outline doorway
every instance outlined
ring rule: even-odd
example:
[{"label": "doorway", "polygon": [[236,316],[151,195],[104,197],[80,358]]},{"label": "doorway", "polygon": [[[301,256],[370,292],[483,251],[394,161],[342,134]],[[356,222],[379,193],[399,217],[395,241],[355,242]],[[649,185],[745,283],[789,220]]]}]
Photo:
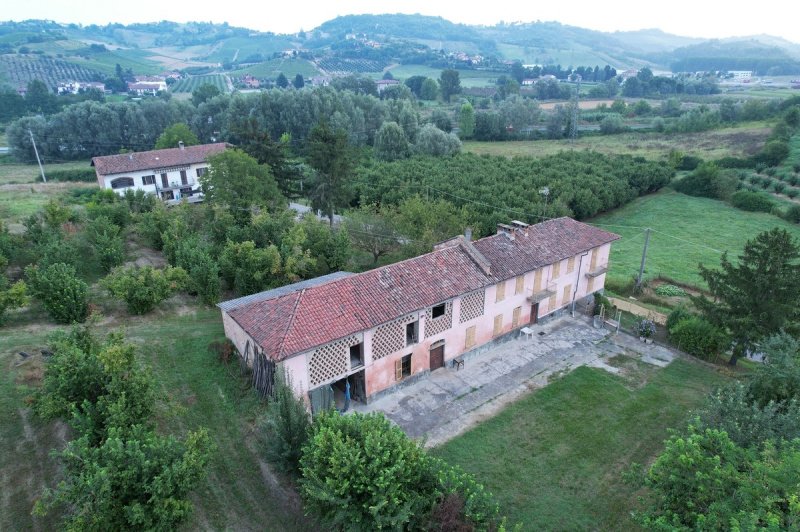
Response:
[{"label": "doorway", "polygon": [[529,324],[534,324],[538,323],[539,305],[538,301],[537,303],[533,304],[531,308],[531,312]]},{"label": "doorway", "polygon": [[443,341],[440,343],[435,344],[431,348],[429,352],[429,356],[430,372],[440,368],[444,367],[444,352],[445,346]]}]

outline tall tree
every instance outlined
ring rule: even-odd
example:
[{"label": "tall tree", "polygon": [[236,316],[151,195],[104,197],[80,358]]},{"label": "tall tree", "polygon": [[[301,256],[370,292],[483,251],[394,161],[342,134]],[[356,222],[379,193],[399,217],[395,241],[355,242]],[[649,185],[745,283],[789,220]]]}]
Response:
[{"label": "tall tree", "polygon": [[461,106],[459,117],[459,129],[461,138],[467,139],[472,137],[475,131],[476,120],[473,106],[468,101]]},{"label": "tall tree", "polygon": [[375,156],[379,159],[387,161],[391,161],[406,158],[409,154],[409,143],[402,127],[395,122],[384,122],[376,135],[374,146],[374,150]]},{"label": "tall tree", "polygon": [[177,148],[182,141],[184,146],[193,146],[199,144],[199,140],[197,137],[185,123],[177,123],[167,127],[157,140],[154,149]]},{"label": "tall tree", "polygon": [[705,280],[714,299],[710,300],[704,296],[694,297],[693,301],[711,322],[728,330],[734,342],[730,364],[734,365],[741,356],[753,350],[759,341],[784,329],[797,333],[800,322],[800,248],[785,229],[773,228],[746,242],[743,252],[736,265],[730,262],[725,252],[721,257],[721,270],[709,269],[700,264],[700,275]]},{"label": "tall tree", "polygon": [[297,73],[293,81],[293,85],[296,89],[300,89],[304,87],[305,83],[303,76],[299,73]]},{"label": "tall tree", "polygon": [[214,85],[205,82],[196,89],[192,91],[192,102],[196,107],[215,97],[221,94],[221,91]]},{"label": "tall tree", "polygon": [[289,84],[289,82],[286,76],[281,72],[276,79],[276,85],[281,88],[287,88]]},{"label": "tall tree", "polygon": [[446,69],[441,72],[439,83],[442,97],[445,102],[449,102],[451,96],[460,93],[461,91],[459,72],[453,69]]},{"label": "tall tree", "polygon": [[333,224],[335,209],[346,206],[350,199],[351,192],[347,181],[355,165],[353,153],[348,141],[347,133],[340,129],[334,131],[323,121],[317,125],[311,130],[308,141],[308,153],[309,163],[316,172],[312,202],[314,208],[321,208],[325,210],[331,225]]}]

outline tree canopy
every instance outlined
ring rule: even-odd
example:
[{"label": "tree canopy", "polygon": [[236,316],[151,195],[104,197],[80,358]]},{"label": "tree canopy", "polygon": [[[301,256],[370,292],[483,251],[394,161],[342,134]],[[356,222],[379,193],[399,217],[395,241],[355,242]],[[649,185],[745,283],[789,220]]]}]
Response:
[{"label": "tree canopy", "polygon": [[198,145],[200,142],[197,136],[191,130],[187,124],[183,123],[177,123],[167,127],[157,140],[154,149],[158,149],[175,148],[179,147],[179,142],[182,142],[184,146],[191,146]]}]

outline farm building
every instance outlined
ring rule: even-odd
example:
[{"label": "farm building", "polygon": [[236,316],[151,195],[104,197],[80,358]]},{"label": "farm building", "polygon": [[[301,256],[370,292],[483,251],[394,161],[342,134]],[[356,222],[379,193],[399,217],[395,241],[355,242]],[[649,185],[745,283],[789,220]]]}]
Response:
[{"label": "farm building", "polygon": [[126,190],[140,190],[157,195],[164,201],[179,200],[187,197],[190,202],[202,198],[198,178],[206,172],[209,165],[207,161],[208,157],[223,152],[229,145],[225,143],[208,144],[186,147],[181,143],[177,148],[155,150],[125,154],[94,157],[91,164],[95,167],[99,185],[103,188],[115,190],[118,194],[124,194]]},{"label": "farm building", "polygon": [[368,402],[402,384],[479,353],[482,347],[531,323],[548,318],[583,301],[604,287],[611,242],[618,236],[566,217],[529,225],[517,221],[510,225],[500,224],[496,235],[473,241],[468,233],[439,244],[430,253],[359,274],[339,273],[220,303],[225,333],[248,363],[281,364],[289,375],[296,394],[308,399],[314,409],[331,402],[336,391],[351,386],[353,399]]}]

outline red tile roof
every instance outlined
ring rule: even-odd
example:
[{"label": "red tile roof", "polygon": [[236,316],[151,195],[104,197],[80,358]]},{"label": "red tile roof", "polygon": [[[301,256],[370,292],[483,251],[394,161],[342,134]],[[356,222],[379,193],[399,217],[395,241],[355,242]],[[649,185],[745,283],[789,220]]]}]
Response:
[{"label": "red tile roof", "polygon": [[174,148],[105,156],[94,157],[91,162],[99,175],[109,175],[130,172],[185,166],[206,161],[208,157],[222,152],[230,145],[226,143],[216,143],[178,148]]},{"label": "red tile roof", "polygon": [[254,340],[270,358],[278,361],[353,334],[520,274],[575,255],[619,238],[613,234],[568,218],[560,218],[518,230],[513,239],[501,234],[490,236],[472,243],[492,266],[488,274],[461,243],[397,263],[269,299],[258,301],[235,308],[228,313]]}]

